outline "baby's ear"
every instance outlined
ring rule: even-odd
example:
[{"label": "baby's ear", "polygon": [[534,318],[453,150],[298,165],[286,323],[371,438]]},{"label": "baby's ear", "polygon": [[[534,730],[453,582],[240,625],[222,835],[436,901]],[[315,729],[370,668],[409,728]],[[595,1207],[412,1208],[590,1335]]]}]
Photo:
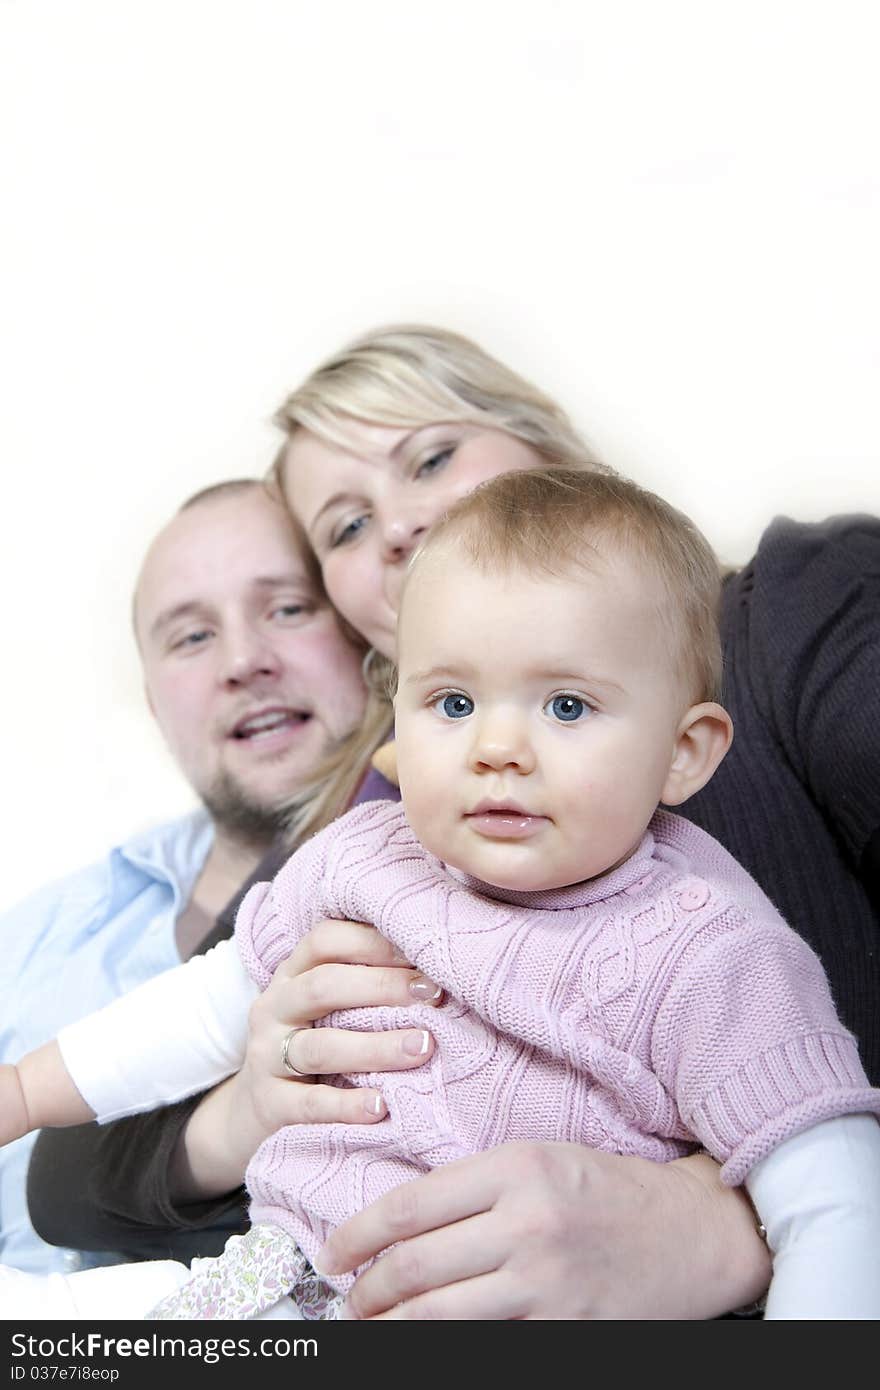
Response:
[{"label": "baby's ear", "polygon": [[681,721],[677,731],[674,754],[660,800],[664,804],[672,806],[680,804],[696,793],[709,781],[728,750],[733,738],[732,722],[726,711],[717,703],[707,702],[690,707]]}]

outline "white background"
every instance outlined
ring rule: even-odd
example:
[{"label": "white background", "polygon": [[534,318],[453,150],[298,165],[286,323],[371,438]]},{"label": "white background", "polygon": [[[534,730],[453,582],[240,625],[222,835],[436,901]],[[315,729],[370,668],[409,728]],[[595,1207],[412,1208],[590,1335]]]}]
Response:
[{"label": "white background", "polygon": [[0,0],[0,316],[3,798],[1,905],[190,801],[144,711],[128,622],[129,592],[145,542],[188,492],[226,476],[263,472],[275,448],[268,417],[286,390],[344,338],[385,320],[426,319],[469,333],[562,398],[602,455],[693,513],[727,561],[744,560],[773,513],[815,518],[833,510],[880,509],[880,415],[877,410],[880,222],[878,6],[866,3],[531,0]]}]

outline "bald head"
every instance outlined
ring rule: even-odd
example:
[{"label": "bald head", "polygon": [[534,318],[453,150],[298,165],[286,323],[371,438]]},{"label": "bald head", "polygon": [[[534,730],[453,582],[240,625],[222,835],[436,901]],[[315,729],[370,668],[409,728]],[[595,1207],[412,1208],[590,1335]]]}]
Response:
[{"label": "bald head", "polygon": [[267,483],[257,479],[231,479],[200,489],[185,500],[169,523],[160,531],[149,546],[139,571],[132,597],[132,621],[135,639],[140,649],[141,643],[138,620],[138,610],[139,596],[145,574],[150,567],[155,550],[161,551],[165,533],[174,528],[177,518],[187,511],[221,499],[229,499],[258,490],[268,493]]}]

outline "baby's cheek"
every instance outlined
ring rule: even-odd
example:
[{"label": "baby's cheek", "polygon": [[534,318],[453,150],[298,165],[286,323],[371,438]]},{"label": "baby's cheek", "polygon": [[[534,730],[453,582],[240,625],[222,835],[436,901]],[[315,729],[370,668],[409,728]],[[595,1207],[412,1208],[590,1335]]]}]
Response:
[{"label": "baby's cheek", "polygon": [[443,859],[448,848],[449,833],[448,815],[444,814],[442,801],[430,794],[430,789],[422,784],[409,789],[409,795],[402,788],[404,807],[410,825],[417,838],[429,852]]},{"label": "baby's cheek", "polygon": [[619,782],[601,782],[592,779],[570,803],[568,823],[573,838],[600,855],[610,854],[616,858],[622,844],[632,839],[633,825],[638,817],[634,798],[630,797]]},{"label": "baby's cheek", "polygon": [[570,789],[564,801],[564,808],[567,820],[574,824],[580,823],[586,828],[592,828],[600,823],[605,814],[612,811],[613,794],[614,789],[608,785],[607,780],[590,776],[582,779],[578,779]]}]

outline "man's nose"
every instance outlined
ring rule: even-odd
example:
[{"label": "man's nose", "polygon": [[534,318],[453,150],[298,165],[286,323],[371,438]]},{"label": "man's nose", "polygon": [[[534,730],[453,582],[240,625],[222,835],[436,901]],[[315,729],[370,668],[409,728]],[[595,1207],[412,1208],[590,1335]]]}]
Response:
[{"label": "man's nose", "polygon": [[509,769],[519,774],[525,774],[533,771],[536,765],[535,752],[529,733],[527,719],[517,711],[508,710],[495,712],[485,712],[475,720],[471,759],[473,769],[480,773]]},{"label": "man's nose", "polygon": [[279,656],[268,635],[250,624],[242,624],[226,634],[223,643],[221,678],[224,684],[236,686],[246,684],[261,676],[274,676],[279,673],[281,664]]}]

